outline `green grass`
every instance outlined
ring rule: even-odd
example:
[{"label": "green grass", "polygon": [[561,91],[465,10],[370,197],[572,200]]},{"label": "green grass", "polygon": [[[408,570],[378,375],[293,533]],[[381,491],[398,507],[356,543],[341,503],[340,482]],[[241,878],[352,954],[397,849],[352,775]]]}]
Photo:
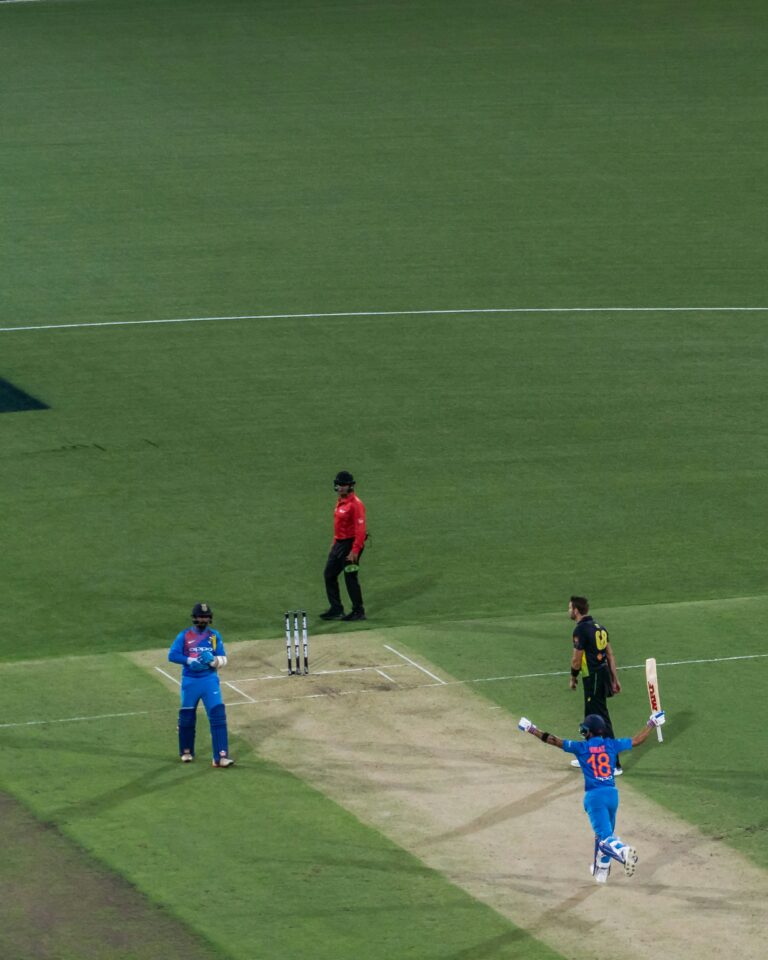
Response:
[{"label": "green grass", "polygon": [[[5,578],[25,622],[25,656],[155,647],[175,635],[198,597],[209,600],[228,639],[277,635],[283,608],[323,609],[322,569],[332,527],[332,478],[340,467],[353,468],[369,512],[372,541],[361,572],[370,614],[383,625],[558,609],[572,592],[587,592],[600,606],[763,593],[768,551],[753,531],[768,525],[765,485],[768,451],[760,432],[768,349],[762,319],[673,315],[624,318],[585,314],[571,317],[377,319],[357,322],[345,358],[364,380],[347,400],[334,374],[338,344],[351,336],[350,321],[254,322],[5,335],[3,358],[5,376],[50,403],[52,410],[5,416],[1,477],[8,494],[7,539],[22,546]],[[61,612],[75,604],[77,625]]]},{"label": "green grass", "polygon": [[760,0],[665,3],[475,0],[336,2],[261,0],[116,0],[4,7],[0,51],[8,79],[0,117],[4,131],[0,198],[7,213],[4,244],[13,281],[0,292],[0,318],[17,323],[262,312],[451,306],[673,304],[755,303],[763,299],[762,268],[768,255],[762,221],[766,41]]},{"label": "green grass", "polygon": [[[608,703],[617,735],[634,735],[642,726],[649,712],[643,664],[648,655],[657,658],[662,705],[669,714],[662,746],[653,738],[626,758],[627,783],[711,835],[723,840],[762,866],[768,854],[768,805],[764,789],[764,756],[759,744],[768,719],[763,690],[768,679],[768,658],[764,640],[768,624],[764,597],[696,603],[662,604],[594,610],[596,617],[609,628],[620,671],[623,692]],[[467,684],[470,688],[502,705],[515,716],[529,716],[539,725],[563,737],[578,738],[577,727],[584,713],[581,688],[571,693],[567,682],[573,625],[564,613],[404,628],[393,631],[393,636],[465,681],[518,676],[522,679]],[[560,670],[562,676],[525,677],[521,675]],[[694,662],[757,655],[755,659],[698,663]]]},{"label": "green grass", "polygon": [[[0,333],[0,375],[52,409],[0,415],[6,637],[0,655],[11,680],[6,719],[159,710],[103,725],[5,728],[2,782],[32,810],[134,881],[154,900],[179,910],[181,829],[167,812],[189,800],[184,772],[168,769],[165,695],[115,654],[168,644],[198,598],[211,601],[227,640],[274,636],[284,607],[323,607],[321,573],[330,534],[333,475],[342,466],[358,474],[374,537],[361,573],[371,618],[446,669],[464,678],[567,667],[569,625],[561,611],[571,592],[587,593],[611,629],[621,662],[764,652],[768,448],[763,430],[767,347],[762,314],[693,312],[306,319]],[[0,290],[0,328],[212,315],[542,306],[765,306],[766,35],[761,1],[595,2],[278,0],[75,0],[0,6],[2,258],[8,280]],[[240,956],[252,931],[244,897],[257,898],[273,957],[288,956],[286,890],[297,883],[317,908],[306,928],[336,960],[360,956],[361,937],[383,945],[412,930],[415,956],[500,957],[544,951],[297,782],[253,756],[231,788],[224,851],[235,861],[238,829],[262,855],[256,870],[241,869],[226,949]],[[755,740],[763,728],[762,661],[665,669],[661,687],[670,715],[668,742],[633,759],[632,782],[656,800],[764,862],[766,822]],[[524,701],[567,733],[579,709],[555,678],[481,688],[512,712]],[[306,815],[306,859],[283,855],[283,793],[295,827]],[[209,877],[222,852],[198,825],[193,866]],[[644,714],[642,690],[633,686],[612,707],[623,729]],[[185,906],[184,921],[218,939],[222,929]],[[215,780],[199,778],[204,803],[221,802]],[[347,846],[357,854],[345,865],[329,851]],[[254,798],[254,821],[240,820]]]},{"label": "green grass", "polygon": [[[256,943],[261,954],[274,958],[304,956],[335,960],[340,957],[415,958],[493,957],[556,960],[558,956],[287,772],[246,752],[245,744],[237,743],[238,768],[230,774],[217,774],[206,765],[203,750],[192,769],[176,763],[175,704],[167,690],[126,659],[116,655],[0,667],[8,692],[2,712],[19,723],[44,716],[62,718],[120,708],[148,709],[149,714],[83,722],[0,728],[0,787],[20,798],[39,819],[73,840],[229,957],[252,960]],[[46,691],[46,706],[39,705],[41,691]]]}]

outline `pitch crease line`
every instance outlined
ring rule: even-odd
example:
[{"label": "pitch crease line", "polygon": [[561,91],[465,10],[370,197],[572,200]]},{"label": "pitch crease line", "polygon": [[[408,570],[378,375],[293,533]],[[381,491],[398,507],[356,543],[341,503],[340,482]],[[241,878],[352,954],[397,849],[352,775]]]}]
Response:
[{"label": "pitch crease line", "polygon": [[253,698],[237,687],[234,683],[230,681],[224,680],[223,683],[231,689],[236,692],[241,696],[245,698],[245,700],[251,702],[255,702]]},{"label": "pitch crease line", "polygon": [[7,728],[49,724],[58,723],[64,723],[96,720],[118,718],[141,716],[160,711],[154,711],[145,710],[139,711],[87,716],[79,716],[49,720],[37,720],[20,722],[0,723],[0,729]]},{"label": "pitch crease line", "polygon": [[[280,697],[244,700],[226,705],[234,706],[273,702],[285,702],[291,700],[349,696],[378,692],[406,693],[410,690],[432,688],[450,685],[456,685],[568,675],[568,671],[560,671],[449,681],[439,679],[412,661],[408,661],[433,678],[438,682],[404,688],[399,686],[396,690],[386,691],[368,689],[344,691],[318,694],[308,694],[292,697]],[[37,725],[129,717],[160,713],[166,713],[165,709],[158,709],[120,713],[40,720],[0,723],[0,729]],[[663,662],[657,661],[657,666],[666,666],[711,663],[767,658],[768,653],[727,657]],[[618,667],[619,671],[644,668],[645,663]],[[158,671],[178,683],[175,679],[156,666]]]},{"label": "pitch crease line", "polygon": [[429,676],[438,683],[445,685],[447,682],[441,679],[434,674],[405,655],[401,653],[389,645],[384,644],[384,647],[410,664]]},{"label": "pitch crease line", "polygon": [[156,666],[155,669],[161,674],[174,683],[179,686],[181,685],[179,680],[174,677],[161,668]]},{"label": "pitch crease line", "polygon": [[350,311],[208,316],[194,317],[104,321],[0,327],[0,332],[18,332],[105,327],[251,320],[316,319],[411,316],[468,315],[607,313],[654,313],[699,312],[768,312],[768,306],[655,306],[620,306],[616,307],[530,307],[464,308],[409,310]]}]

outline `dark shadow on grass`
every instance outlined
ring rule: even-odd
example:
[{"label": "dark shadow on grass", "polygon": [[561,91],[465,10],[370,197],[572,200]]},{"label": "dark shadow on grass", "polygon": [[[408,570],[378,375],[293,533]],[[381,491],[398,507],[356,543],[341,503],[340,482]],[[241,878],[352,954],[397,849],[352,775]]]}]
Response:
[{"label": "dark shadow on grass", "polygon": [[385,610],[395,608],[404,602],[420,597],[426,593],[439,582],[440,577],[433,575],[426,575],[421,577],[409,579],[398,585],[382,591],[376,590],[375,595],[375,602],[378,608]]},{"label": "dark shadow on grass", "polygon": [[[500,956],[502,951],[507,947],[514,946],[521,948],[518,955],[522,958],[527,955],[526,946],[537,956],[541,956],[541,944],[534,940],[526,931],[519,929],[510,929],[504,933],[467,948],[462,949],[454,953],[445,954],[445,960],[491,960]],[[558,957],[557,953],[551,953],[552,958]]]}]

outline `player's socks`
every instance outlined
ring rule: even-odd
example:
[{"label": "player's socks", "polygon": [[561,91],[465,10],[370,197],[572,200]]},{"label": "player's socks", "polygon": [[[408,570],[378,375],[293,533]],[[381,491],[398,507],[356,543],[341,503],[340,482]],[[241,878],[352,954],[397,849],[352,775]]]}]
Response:
[{"label": "player's socks", "polygon": [[228,753],[228,734],[225,708],[223,704],[218,704],[211,709],[209,717],[214,762],[218,762],[221,757],[226,757]]},{"label": "player's socks", "polygon": [[609,857],[618,861],[619,863],[624,864],[624,857],[622,851],[625,845],[616,836],[610,836],[599,843],[599,848],[600,852]]}]

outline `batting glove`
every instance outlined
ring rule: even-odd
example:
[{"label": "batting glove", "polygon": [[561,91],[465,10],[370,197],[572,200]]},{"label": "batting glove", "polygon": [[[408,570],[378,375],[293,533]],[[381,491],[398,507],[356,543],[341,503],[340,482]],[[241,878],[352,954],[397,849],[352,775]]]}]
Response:
[{"label": "batting glove", "polygon": [[213,664],[216,658],[212,651],[207,649],[204,649],[198,652],[198,661],[207,666]]},{"label": "batting glove", "polygon": [[518,729],[524,732],[529,732],[532,727],[534,726],[530,720],[522,716],[518,724]]},{"label": "batting glove", "polygon": [[663,710],[652,713],[648,721],[648,727],[659,727],[665,723],[665,711]]}]

